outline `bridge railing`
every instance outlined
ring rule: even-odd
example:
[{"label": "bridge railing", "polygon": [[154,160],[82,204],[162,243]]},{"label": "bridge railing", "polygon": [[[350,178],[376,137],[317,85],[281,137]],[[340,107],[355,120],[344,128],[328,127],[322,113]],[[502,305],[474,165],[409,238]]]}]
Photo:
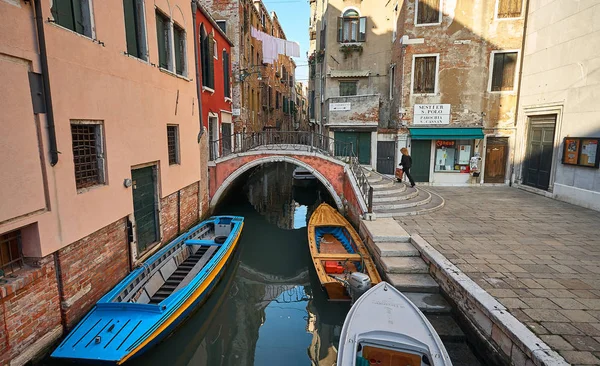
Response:
[{"label": "bridge railing", "polygon": [[333,157],[347,164],[356,180],[369,213],[372,213],[372,188],[369,183],[364,169],[359,162],[355,146],[349,142],[336,141],[331,137],[313,132],[301,131],[263,131],[254,133],[236,133],[227,138],[209,141],[209,157],[211,161],[234,154],[257,150],[275,150],[316,152]]}]

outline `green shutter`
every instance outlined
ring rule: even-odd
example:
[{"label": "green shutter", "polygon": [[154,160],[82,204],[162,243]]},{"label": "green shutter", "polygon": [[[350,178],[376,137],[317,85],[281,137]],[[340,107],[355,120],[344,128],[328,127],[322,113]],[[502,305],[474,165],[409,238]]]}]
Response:
[{"label": "green shutter", "polygon": [[166,34],[166,27],[165,20],[160,12],[156,12],[156,17],[157,39],[159,58],[159,66],[166,69],[168,68],[168,62],[167,58],[168,54],[167,51]]},{"label": "green shutter", "polygon": [[184,34],[182,30],[178,27],[174,25],[174,35],[175,57],[175,61],[176,73],[183,76],[184,68]]},{"label": "green shutter", "polygon": [[73,5],[72,0],[55,0],[51,9],[51,12],[56,23],[62,26],[71,30],[75,31],[75,27],[73,15]]},{"label": "green shutter", "polygon": [[215,87],[214,82],[214,48],[215,43],[214,38],[212,34],[209,34],[208,39],[208,81],[208,85],[206,85],[212,89],[216,88]]},{"label": "green shutter", "polygon": [[139,58],[141,56],[139,51],[137,34],[136,29],[137,29],[136,22],[136,9],[135,0],[123,0],[125,24],[127,51],[128,54]]},{"label": "green shutter", "polygon": [[80,34],[84,34],[84,25],[83,21],[81,4],[81,0],[72,0],[73,16],[75,27],[74,31]]}]

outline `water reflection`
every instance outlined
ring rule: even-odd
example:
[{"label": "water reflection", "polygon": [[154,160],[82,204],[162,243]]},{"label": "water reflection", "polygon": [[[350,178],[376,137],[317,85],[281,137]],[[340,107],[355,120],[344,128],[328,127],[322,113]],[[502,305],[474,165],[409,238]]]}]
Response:
[{"label": "water reflection", "polygon": [[244,229],[235,258],[208,301],[169,338],[131,363],[140,365],[334,365],[340,331],[350,304],[328,302],[315,273],[308,250],[306,220],[322,200],[330,200],[325,189],[316,182],[306,187],[294,185],[291,175],[294,167],[288,164],[272,164],[254,172],[238,187],[233,189],[217,212],[245,216]]}]

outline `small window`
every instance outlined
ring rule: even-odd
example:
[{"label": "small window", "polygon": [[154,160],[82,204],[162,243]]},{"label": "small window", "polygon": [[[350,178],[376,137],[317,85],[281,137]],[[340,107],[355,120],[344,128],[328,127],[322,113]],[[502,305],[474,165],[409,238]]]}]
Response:
[{"label": "small window", "polygon": [[467,173],[469,172],[468,168],[470,165],[470,159],[473,155],[474,150],[473,145],[474,140],[435,140],[436,151],[435,158],[436,156],[434,171],[437,172],[458,172]]},{"label": "small window", "polygon": [[223,66],[224,82],[224,96],[227,98],[231,98],[231,89],[230,82],[231,84],[230,75],[230,66],[229,55],[226,50],[223,50],[222,57]]},{"label": "small window", "polygon": [[159,58],[159,67],[172,71],[171,58],[171,50],[170,23],[170,19],[157,10],[156,13],[156,18],[157,38]]},{"label": "small window", "polygon": [[186,34],[183,28],[174,23],[173,27],[175,51],[175,65],[176,73],[180,75],[187,75],[186,60]]},{"label": "small window", "polygon": [[517,18],[521,16],[522,12],[522,0],[498,0],[497,8],[497,18]]},{"label": "small window", "polygon": [[225,33],[227,32],[226,20],[217,20],[216,22],[220,29]]},{"label": "small window", "polygon": [[102,124],[97,122],[80,121],[71,123],[72,143],[74,164],[76,188],[81,189],[103,184],[105,183],[105,163]]},{"label": "small window", "polygon": [[339,81],[340,96],[353,96],[357,95],[357,82],[355,81]]},{"label": "small window", "polygon": [[144,5],[143,0],[123,0],[125,26],[127,49],[127,53],[132,56],[145,60],[148,59],[147,55],[144,14]]},{"label": "small window", "polygon": [[424,57],[415,57],[414,64],[413,87],[413,93],[417,93],[428,94],[435,93],[436,80],[437,56],[426,56]]},{"label": "small window", "polygon": [[90,0],[53,0],[51,9],[51,13],[56,24],[88,37],[92,38],[93,34],[92,32]]},{"label": "small window", "polygon": [[491,91],[514,91],[514,82],[516,70],[517,56],[517,52],[508,52],[506,53],[497,53],[493,54],[492,78],[491,85]]},{"label": "small window", "polygon": [[416,20],[416,24],[436,24],[440,23],[440,0],[418,0],[417,5]]},{"label": "small window", "polygon": [[1,278],[22,268],[24,264],[22,252],[21,230],[16,230],[0,235],[0,278]]},{"label": "small window", "polygon": [[366,17],[360,17],[358,11],[351,9],[345,12],[342,17],[338,17],[338,42],[344,43],[353,42],[366,42]]},{"label": "small window", "polygon": [[167,137],[168,153],[169,165],[180,164],[179,141],[178,125],[167,125]]}]

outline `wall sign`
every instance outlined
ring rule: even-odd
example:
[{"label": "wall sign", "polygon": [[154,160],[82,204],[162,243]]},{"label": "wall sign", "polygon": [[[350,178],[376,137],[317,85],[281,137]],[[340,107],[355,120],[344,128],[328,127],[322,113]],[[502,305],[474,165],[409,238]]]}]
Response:
[{"label": "wall sign", "polygon": [[573,165],[597,168],[600,166],[600,153],[599,149],[600,143],[600,138],[567,137],[564,138],[562,164]]},{"label": "wall sign", "polygon": [[436,147],[454,147],[456,141],[454,140],[436,140]]},{"label": "wall sign", "polygon": [[235,116],[240,116],[241,114],[241,110],[239,108],[236,108],[232,109],[232,115]]},{"label": "wall sign", "polygon": [[329,111],[347,111],[351,110],[351,104],[350,102],[347,102],[343,103],[330,103],[329,107]]},{"label": "wall sign", "polygon": [[445,125],[450,123],[450,115],[451,111],[450,104],[414,104],[413,123],[415,125]]}]

